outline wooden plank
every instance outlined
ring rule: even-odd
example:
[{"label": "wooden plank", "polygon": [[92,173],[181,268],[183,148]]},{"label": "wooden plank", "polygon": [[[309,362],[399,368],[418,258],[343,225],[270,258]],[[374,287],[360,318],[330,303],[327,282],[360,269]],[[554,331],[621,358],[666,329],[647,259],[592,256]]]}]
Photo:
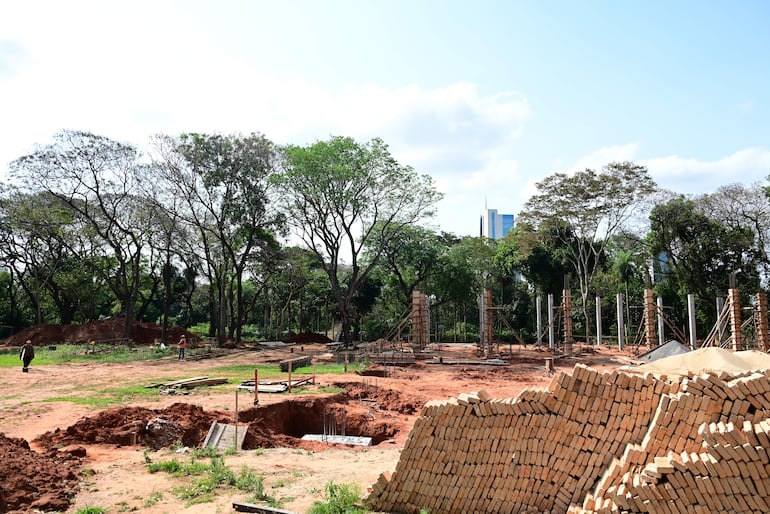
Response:
[{"label": "wooden plank", "polygon": [[206,379],[209,377],[207,376],[202,376],[200,377],[196,377],[167,382],[157,383],[151,384],[144,387],[147,388],[155,388],[163,386],[164,387],[172,387],[191,381]]},{"label": "wooden plank", "polygon": [[187,388],[189,389],[201,386],[206,386],[224,384],[228,382],[228,378],[206,378],[204,379],[192,380],[179,384],[178,387]]},{"label": "wooden plank", "polygon": [[233,510],[240,512],[247,512],[263,514],[296,514],[296,513],[289,511],[281,509],[262,506],[258,506],[254,504],[246,503],[241,503],[233,502]]}]

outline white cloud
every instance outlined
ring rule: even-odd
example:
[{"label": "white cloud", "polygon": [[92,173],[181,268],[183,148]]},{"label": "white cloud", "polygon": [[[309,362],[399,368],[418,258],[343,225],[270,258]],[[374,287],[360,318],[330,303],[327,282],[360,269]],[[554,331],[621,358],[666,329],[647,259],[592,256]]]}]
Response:
[{"label": "white cloud", "polygon": [[261,132],[278,143],[306,144],[338,134],[365,140],[381,136],[398,160],[434,177],[446,197],[440,204],[438,222],[442,229],[460,234],[475,234],[485,195],[498,205],[509,204],[510,186],[520,173],[509,148],[533,115],[526,98],[512,91],[483,95],[475,84],[462,82],[431,89],[412,84],[391,88],[375,84],[350,84],[338,91],[325,90],[310,81],[270,76],[269,71],[254,68],[228,54],[210,34],[171,3],[147,3],[137,7],[106,2],[15,4],[13,15],[0,20],[0,34],[7,43],[0,47],[0,62],[12,63],[0,77],[2,124],[0,128],[0,175],[8,162],[33,150],[33,145],[48,143],[54,133],[63,129],[85,130],[143,146],[154,133],[207,132]]},{"label": "white cloud", "polygon": [[698,194],[714,192],[721,186],[737,183],[748,185],[757,182],[764,182],[770,173],[770,152],[762,148],[747,148],[715,161],[701,161],[691,158],[684,158],[676,155],[659,158],[644,159],[638,162],[647,166],[651,174],[660,186],[678,193],[687,194]]},{"label": "white cloud", "polygon": [[639,148],[638,143],[631,143],[623,145],[615,145],[603,147],[581,158],[573,165],[568,168],[572,171],[581,171],[587,169],[591,169],[599,171],[604,165],[613,162],[633,161]]},{"label": "white cloud", "polygon": [[[716,191],[719,187],[735,183],[748,185],[758,182],[764,182],[770,173],[770,151],[760,148],[745,148],[718,160],[706,161],[674,155],[660,157],[638,158],[639,146],[636,142],[627,144],[603,147],[577,160],[574,165],[567,167],[570,172],[588,168],[598,170],[604,165],[614,161],[632,161],[646,166],[659,187],[681,194],[702,194]],[[535,192],[534,183],[528,196]]]}]

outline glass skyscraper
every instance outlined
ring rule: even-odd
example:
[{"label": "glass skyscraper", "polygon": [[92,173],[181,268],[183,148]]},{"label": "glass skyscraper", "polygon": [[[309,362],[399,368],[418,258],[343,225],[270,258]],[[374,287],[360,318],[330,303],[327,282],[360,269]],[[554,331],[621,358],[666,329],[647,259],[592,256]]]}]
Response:
[{"label": "glass skyscraper", "polygon": [[486,215],[482,217],[481,235],[493,239],[503,239],[514,226],[514,214],[498,214],[497,209],[486,209]]}]

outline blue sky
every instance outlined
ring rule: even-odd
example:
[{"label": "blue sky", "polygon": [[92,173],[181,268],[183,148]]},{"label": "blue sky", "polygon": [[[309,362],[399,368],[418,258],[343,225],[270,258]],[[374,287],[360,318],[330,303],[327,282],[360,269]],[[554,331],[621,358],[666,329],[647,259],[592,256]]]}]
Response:
[{"label": "blue sky", "polygon": [[645,163],[660,186],[685,194],[709,193],[726,184],[765,182],[770,172],[770,30],[770,2],[674,1],[535,1],[341,0],[221,1],[46,2],[1,2],[0,8],[0,175],[8,162],[28,152],[63,128],[86,130],[146,147],[155,132],[261,132],[277,143],[308,144],[331,135],[348,135],[360,140],[382,137],[398,160],[434,177],[444,197],[433,225],[458,235],[476,235],[485,204],[506,213],[518,213],[540,179],[554,172],[599,167],[616,159]]}]

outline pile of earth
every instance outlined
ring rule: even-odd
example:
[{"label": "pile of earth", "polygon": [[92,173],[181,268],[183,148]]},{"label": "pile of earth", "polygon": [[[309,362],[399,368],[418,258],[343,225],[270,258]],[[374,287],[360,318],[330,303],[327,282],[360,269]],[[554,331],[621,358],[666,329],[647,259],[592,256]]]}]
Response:
[{"label": "pile of earth", "polygon": [[[93,341],[101,342],[122,341],[125,322],[125,318],[112,318],[82,324],[64,325],[42,324],[26,328],[7,338],[1,343],[6,346],[21,346],[28,338],[36,346],[45,346],[64,343],[84,344]],[[131,338],[134,343],[142,345],[149,345],[162,338],[163,329],[160,325],[135,321],[132,326],[132,334]],[[198,337],[180,327],[172,327],[167,330],[168,341],[176,342],[182,334],[186,335],[188,342],[194,343]]]},{"label": "pile of earth", "polygon": [[326,344],[333,342],[330,338],[322,334],[312,332],[304,331],[299,333],[290,332],[285,337],[281,338],[281,341],[286,343],[307,344],[313,343]]},{"label": "pile of earth", "polygon": [[4,463],[0,470],[0,512],[65,512],[69,507],[72,499],[79,490],[79,475],[81,464],[87,452],[81,447],[49,448],[45,453],[39,453],[31,450],[27,441],[20,438],[9,438],[0,432],[0,462]]},{"label": "pile of earth", "polygon": [[63,445],[80,444],[110,444],[122,446],[141,445],[157,450],[179,444],[192,447],[202,444],[213,421],[227,423],[232,421],[232,414],[215,411],[206,411],[197,405],[185,403],[175,403],[165,409],[150,409],[138,407],[117,407],[103,411],[92,417],[84,417],[69,428],[46,432],[34,441],[47,448]]}]

